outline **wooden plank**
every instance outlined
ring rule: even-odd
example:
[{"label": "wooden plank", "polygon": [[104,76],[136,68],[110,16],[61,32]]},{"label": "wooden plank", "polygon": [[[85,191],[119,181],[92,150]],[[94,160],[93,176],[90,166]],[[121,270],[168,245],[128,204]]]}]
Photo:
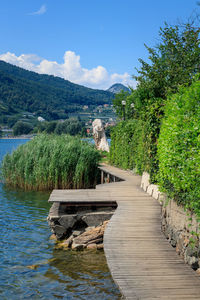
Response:
[{"label": "wooden plank", "polygon": [[190,300],[195,299],[200,299],[200,278],[189,266],[184,264],[183,260],[179,257],[166,239],[161,231],[161,208],[159,203],[140,188],[141,177],[129,171],[125,171],[111,166],[102,165],[100,168],[105,176],[109,175],[121,178],[123,181],[102,184],[96,186],[96,189],[74,190],[54,190],[50,197],[50,202],[60,202],[64,205],[114,205],[118,206],[107,227],[104,236],[104,248],[107,262],[114,280],[122,293],[126,299],[159,299],[178,300],[186,299]]},{"label": "wooden plank", "polygon": [[[126,181],[126,185],[118,182],[116,187],[113,185],[103,185],[99,190],[105,190],[112,193],[111,195],[117,200],[118,207],[108,225],[104,237],[104,247],[107,260],[113,278],[119,287],[123,295],[128,299],[200,299],[200,279],[190,267],[185,264],[166,240],[160,229],[160,205],[150,196],[139,198],[145,194],[140,189],[140,181],[137,176],[122,171],[121,177]],[[109,172],[110,167],[105,167],[104,171]],[[119,177],[121,170],[117,169],[116,173]],[[125,196],[132,193],[131,198]],[[111,167],[113,175],[115,169]],[[124,191],[124,197],[120,196]]]}]

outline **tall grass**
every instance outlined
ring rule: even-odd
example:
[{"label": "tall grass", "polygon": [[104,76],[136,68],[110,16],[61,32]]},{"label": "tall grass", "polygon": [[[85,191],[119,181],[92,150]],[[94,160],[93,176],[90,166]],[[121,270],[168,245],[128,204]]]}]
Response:
[{"label": "tall grass", "polygon": [[11,155],[7,154],[4,158],[1,169],[1,173],[6,184],[12,187],[19,188],[26,190],[41,190],[64,189],[87,188],[94,187],[96,183],[98,171],[98,164],[100,160],[100,153],[92,146],[78,138],[65,135],[58,136],[43,134],[24,144],[18,147]]}]

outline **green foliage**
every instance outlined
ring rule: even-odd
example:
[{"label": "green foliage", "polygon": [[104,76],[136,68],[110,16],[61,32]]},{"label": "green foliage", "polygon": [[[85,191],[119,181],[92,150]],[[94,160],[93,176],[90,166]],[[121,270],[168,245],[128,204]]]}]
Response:
[{"label": "green foliage", "polygon": [[29,134],[32,130],[33,128],[31,124],[20,121],[18,121],[13,127],[13,134],[16,136],[25,134]]},{"label": "green foliage", "polygon": [[145,132],[144,131],[143,122],[138,120],[132,120],[125,122],[121,122],[111,130],[111,136],[110,159],[110,163],[125,169],[132,169],[134,168],[137,172],[141,174],[144,169],[145,160],[144,151],[145,151],[144,146],[142,142],[143,141]]},{"label": "green foliage", "polygon": [[163,115],[163,107],[160,103],[162,102],[162,99],[157,99],[157,101],[153,103],[146,108],[145,117],[144,121],[143,119],[144,129],[143,127],[144,133],[142,142],[144,147],[145,159],[144,170],[148,172],[150,176],[151,183],[156,183],[157,177],[156,177],[158,170],[157,146],[157,143],[160,131],[160,126]]},{"label": "green foliage", "polygon": [[[46,124],[45,123],[46,127],[45,125],[46,128],[43,130],[42,131],[46,130],[44,131],[48,134],[54,133],[55,129],[57,125],[57,122],[53,121],[51,122],[45,122]],[[41,126],[39,129],[41,130]],[[42,123],[44,122],[39,122]]]},{"label": "green foliage", "polygon": [[156,173],[158,172],[157,143],[160,129],[160,125],[163,114],[163,109],[168,95],[176,93],[181,84],[187,86],[191,84],[193,76],[199,72],[200,58],[199,35],[200,31],[199,27],[195,28],[193,24],[189,24],[184,25],[168,26],[166,23],[164,29],[161,28],[159,34],[160,40],[157,46],[152,48],[146,46],[149,53],[149,58],[150,62],[148,63],[141,59],[139,60],[141,64],[141,68],[138,72],[139,75],[134,77],[138,83],[137,89],[132,92],[135,106],[135,111],[134,116],[144,121],[148,129],[145,138],[147,159],[146,157],[147,164],[145,167],[150,174],[151,181],[152,183],[156,182]]},{"label": "green foliage", "polygon": [[68,134],[74,136],[79,134],[82,135],[84,130],[84,123],[80,121],[73,119],[68,119],[70,120],[65,120],[67,121],[57,123],[54,133],[57,134]]},{"label": "green foliage", "polygon": [[113,100],[113,105],[115,109],[116,113],[118,116],[118,117],[122,119],[123,117],[123,108],[122,101],[125,100],[125,102],[129,94],[128,92],[122,90],[122,91],[116,94],[114,99]]},{"label": "green foliage", "polygon": [[107,91],[96,90],[84,87],[70,82],[61,78],[47,75],[43,75],[28,71],[4,62],[0,60],[0,116],[6,116],[16,114],[22,111],[28,111],[34,113],[38,116],[41,116],[48,120],[66,119],[68,117],[68,113],[80,110],[83,105],[101,105],[106,103],[110,103],[113,97],[113,94]]},{"label": "green foliage", "polygon": [[162,188],[170,197],[175,199],[179,203],[192,210],[200,217],[200,166],[200,86],[200,81],[196,81],[188,88],[181,88],[179,92],[168,99],[165,109],[165,116],[162,123],[158,146],[159,169],[158,178],[159,184]]},{"label": "green foliage", "polygon": [[146,120],[133,119],[128,121],[120,122],[111,132],[110,162],[113,164],[126,169],[133,169],[140,174],[144,171],[150,172],[152,182],[156,182],[156,174],[158,169],[157,150],[157,140],[159,133],[160,124],[163,112],[162,111],[163,109],[161,105],[161,108],[157,102],[149,106],[146,112]]},{"label": "green foliage", "polygon": [[144,111],[149,103],[155,102],[158,98],[166,99],[169,94],[177,92],[180,85],[186,85],[191,84],[193,76],[199,72],[200,54],[200,48],[199,46],[200,42],[199,38],[200,28],[199,26],[195,28],[193,23],[181,24],[183,25],[170,26],[166,23],[164,28],[161,28],[159,33],[160,41],[156,47],[152,48],[145,45],[149,53],[150,64],[141,59],[139,60],[141,64],[141,68],[138,72],[139,76],[134,76],[138,83],[138,87],[135,93],[136,99],[136,106]]},{"label": "green foliage", "polygon": [[110,138],[110,133],[112,129],[112,126],[106,126],[105,129],[105,133],[107,138]]},{"label": "green foliage", "polygon": [[[121,101],[126,100],[125,112],[126,120],[133,119],[137,119],[139,128],[142,123],[141,149],[144,156],[142,165],[144,170],[150,173],[150,178],[152,183],[156,183],[158,168],[157,146],[161,123],[164,113],[164,108],[168,95],[172,95],[177,92],[181,85],[190,86],[192,82],[194,75],[199,72],[200,58],[199,36],[200,30],[199,26],[195,27],[192,23],[173,26],[165,25],[163,29],[161,28],[159,34],[160,40],[154,48],[146,47],[149,54],[149,62],[140,59],[141,67],[138,71],[138,76],[134,76],[138,83],[137,88],[131,91],[131,96],[123,92],[117,95],[113,102],[114,106],[119,117],[122,118],[123,114]],[[131,124],[130,133],[127,132],[125,124],[123,127],[117,126],[121,130],[120,135],[116,138],[120,139],[120,136],[127,136],[128,143],[124,144],[116,140],[120,145],[111,147],[111,159],[112,163],[124,168],[132,166],[128,163],[132,160],[123,155],[123,150],[128,156],[129,151],[125,148],[130,146],[130,153],[134,147],[132,141],[130,141],[131,137],[135,139],[134,133],[136,125]],[[134,109],[131,109],[131,103],[134,103]],[[115,147],[119,152],[118,156],[115,152]],[[115,139],[116,132],[111,138]]]},{"label": "green foliage", "polygon": [[[116,94],[114,99],[113,100],[113,105],[115,109],[117,115],[121,120],[123,117],[123,113],[125,113],[125,118],[126,120],[135,118],[136,117],[135,110],[131,105],[134,105],[135,100],[134,97],[134,90],[130,89],[131,93],[123,90],[119,93]],[[126,104],[123,108],[122,101],[126,100]],[[123,110],[124,108],[124,112]]]},{"label": "green foliage", "polygon": [[65,135],[58,136],[42,134],[25,144],[17,148],[11,155],[7,154],[4,158],[1,169],[2,175],[7,185],[17,188],[21,188],[25,190],[51,190],[55,188],[60,189],[87,188],[94,187],[96,183],[98,171],[98,164],[100,160],[100,154],[92,145],[77,138]]},{"label": "green foliage", "polygon": [[60,121],[42,122],[38,122],[37,127],[34,128],[34,133],[40,133],[44,132],[48,134],[55,134],[59,135],[64,134],[68,134],[73,136],[77,135],[84,136],[86,135],[86,131],[84,122],[80,121],[81,120],[70,118],[72,119],[68,119],[62,122]]}]

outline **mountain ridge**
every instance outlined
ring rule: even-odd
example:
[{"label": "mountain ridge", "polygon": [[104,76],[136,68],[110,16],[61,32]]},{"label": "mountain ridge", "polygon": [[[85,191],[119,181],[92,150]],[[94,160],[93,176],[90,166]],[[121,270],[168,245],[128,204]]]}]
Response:
[{"label": "mountain ridge", "polygon": [[46,119],[52,120],[61,118],[71,112],[78,111],[83,105],[93,106],[102,105],[111,102],[114,97],[113,93],[106,91],[88,88],[71,82],[62,78],[51,75],[35,73],[13,65],[0,60],[0,115],[11,115],[22,110],[29,111],[37,115],[41,115]]},{"label": "mountain ridge", "polygon": [[120,93],[122,90],[126,92],[130,93],[130,89],[122,84],[121,83],[117,83],[113,84],[109,89],[106,90],[115,94]]}]

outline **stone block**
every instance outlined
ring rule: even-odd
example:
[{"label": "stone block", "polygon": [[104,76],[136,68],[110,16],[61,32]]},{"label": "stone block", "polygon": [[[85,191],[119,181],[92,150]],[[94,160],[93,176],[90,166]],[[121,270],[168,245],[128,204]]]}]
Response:
[{"label": "stone block", "polygon": [[155,185],[151,184],[147,187],[147,191],[146,191],[151,197],[153,193],[154,186]]},{"label": "stone block", "polygon": [[59,248],[62,248],[67,249],[71,247],[73,240],[73,236],[70,236],[69,238],[63,241],[58,244]]},{"label": "stone block", "polygon": [[59,211],[60,203],[54,202],[51,207],[49,212],[49,216],[48,216],[51,220],[54,216],[54,218],[58,218],[59,216]]},{"label": "stone block", "polygon": [[49,239],[52,240],[57,240],[57,238],[55,234],[52,234]]},{"label": "stone block", "polygon": [[66,233],[66,230],[63,226],[57,225],[53,226],[52,228],[57,238],[59,239],[63,238]]},{"label": "stone block", "polygon": [[150,184],[149,180],[150,182],[150,176],[147,172],[143,172],[141,183],[141,189],[142,187],[144,191],[147,191],[147,189]]},{"label": "stone block", "polygon": [[152,197],[156,199],[156,200],[160,200],[159,199],[160,192],[159,189],[157,185],[153,185],[153,190]]},{"label": "stone block", "polygon": [[93,230],[95,227],[96,226],[90,226],[92,227],[88,227],[84,230],[87,231],[85,232]]},{"label": "stone block", "polygon": [[73,237],[76,237],[82,234],[84,232],[82,231],[77,230],[73,231],[72,235],[73,233]]},{"label": "stone block", "polygon": [[97,245],[94,243],[90,243],[92,244],[87,245],[87,249],[92,250],[96,250],[97,249]]},{"label": "stone block", "polygon": [[66,229],[71,228],[73,227],[77,219],[76,215],[64,215],[60,217],[58,221],[59,221],[60,225],[66,228]]},{"label": "stone block", "polygon": [[113,213],[114,212],[98,212],[96,213],[90,213],[82,217],[82,220],[86,223],[88,227],[97,226],[101,224],[105,221],[109,220],[112,217]]},{"label": "stone block", "polygon": [[104,248],[104,246],[102,242],[101,244],[97,244],[97,250],[103,250]]},{"label": "stone block", "polygon": [[72,250],[80,251],[84,249],[85,247],[85,245],[83,244],[76,244],[74,241],[72,245]]},{"label": "stone block", "polygon": [[97,239],[95,239],[90,242],[88,242],[88,245],[92,243],[99,244],[103,243],[103,236]]},{"label": "stone block", "polygon": [[196,271],[197,274],[200,275],[200,269],[199,267]]},{"label": "stone block", "polygon": [[160,193],[159,196],[158,201],[159,199],[159,202],[163,204],[164,202],[165,204],[166,199],[166,195],[162,193]]},{"label": "stone block", "polygon": [[104,229],[102,225],[102,228],[98,227],[90,231],[85,232],[77,237],[74,238],[74,243],[77,244],[85,244],[85,245],[90,243],[94,243],[94,241],[101,241],[98,239],[102,239],[103,241],[103,237]]}]

